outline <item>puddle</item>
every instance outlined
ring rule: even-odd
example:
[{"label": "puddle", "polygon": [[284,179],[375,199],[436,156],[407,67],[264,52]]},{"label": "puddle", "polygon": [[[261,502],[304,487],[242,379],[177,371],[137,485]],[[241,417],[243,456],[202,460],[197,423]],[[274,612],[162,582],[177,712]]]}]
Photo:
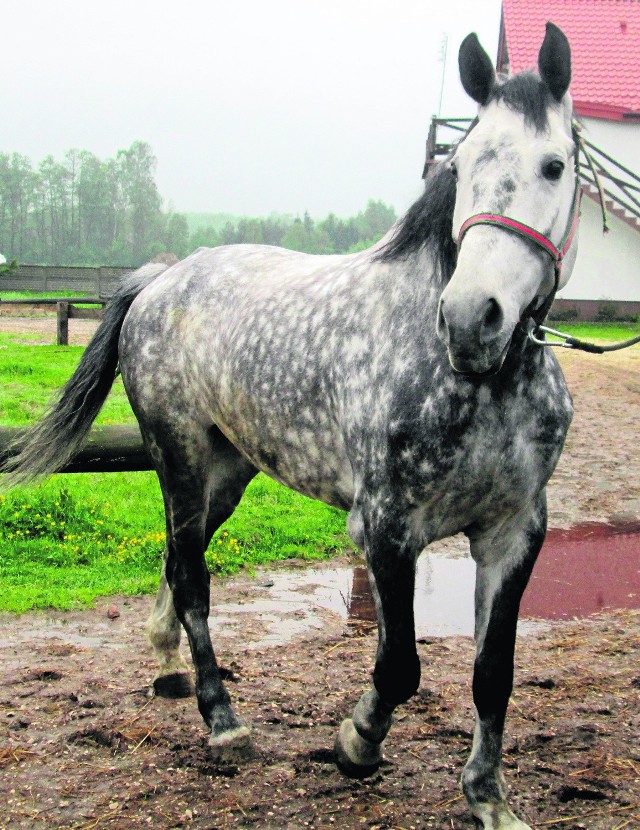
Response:
[{"label": "puddle", "polygon": [[[238,636],[251,619],[262,624],[263,636],[246,644],[254,648],[284,644],[300,634],[323,625],[321,610],[332,612],[352,621],[375,622],[376,618],[366,567],[348,568],[306,570],[298,572],[281,571],[270,574],[270,585],[267,598],[235,604],[221,604],[213,608],[210,623],[215,637]],[[472,635],[474,623],[473,602],[475,567],[469,558],[451,558],[426,552],[418,560],[415,599],[416,637],[462,635]]]},{"label": "puddle", "polygon": [[550,620],[580,618],[607,609],[640,609],[640,523],[586,523],[567,530],[550,530],[521,605],[521,616]]},{"label": "puddle", "polygon": [[[617,524],[587,523],[568,530],[550,530],[522,603],[518,630],[521,635],[537,630],[544,621],[581,618],[605,609],[640,609],[640,524]],[[267,598],[234,605],[222,605],[215,609],[212,627],[220,634],[245,624],[249,613],[263,623],[263,635],[251,647],[283,644],[304,631],[322,626],[321,608],[339,614],[345,619],[375,622],[375,613],[366,568],[357,567],[271,573]],[[418,560],[414,608],[417,637],[472,636],[474,625],[473,601],[476,566],[469,557],[453,557],[427,551]]]},{"label": "puddle", "polygon": [[[546,621],[579,618],[607,609],[640,609],[640,525],[636,524],[587,523],[569,530],[550,530],[522,603],[518,632],[522,635],[538,630]],[[237,602],[214,604],[210,621],[215,643],[225,639],[240,640],[249,648],[280,646],[336,622],[336,614],[345,620],[375,622],[375,614],[366,569],[342,567],[265,573],[251,584]],[[417,637],[473,636],[474,624],[473,600],[476,567],[469,556],[460,555],[466,547],[454,544],[423,553],[418,562],[414,608]],[[124,643],[111,622],[98,618],[78,626],[69,619],[35,617],[16,634],[10,624],[11,636],[6,638],[0,624],[0,648],[6,649],[17,644],[55,640],[86,648],[121,648]]]}]

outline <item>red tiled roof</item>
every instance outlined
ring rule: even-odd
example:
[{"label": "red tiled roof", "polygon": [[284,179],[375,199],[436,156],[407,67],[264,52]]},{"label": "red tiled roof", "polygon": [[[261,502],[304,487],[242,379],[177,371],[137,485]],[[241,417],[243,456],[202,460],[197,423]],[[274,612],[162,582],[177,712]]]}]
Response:
[{"label": "red tiled roof", "polygon": [[544,36],[546,22],[551,21],[561,28],[570,41],[572,56],[572,81],[570,89],[576,111],[579,115],[621,120],[640,118],[640,0],[503,0],[503,16],[498,59],[499,69],[506,61],[504,50],[505,37],[510,69],[513,73],[537,67],[538,52]]}]

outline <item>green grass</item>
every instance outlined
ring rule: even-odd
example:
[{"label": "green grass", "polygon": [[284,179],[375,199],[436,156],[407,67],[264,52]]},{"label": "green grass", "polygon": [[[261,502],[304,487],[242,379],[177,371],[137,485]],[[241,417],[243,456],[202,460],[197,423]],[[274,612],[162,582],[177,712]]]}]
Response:
[{"label": "green grass", "polygon": [[[0,424],[6,426],[27,424],[35,421],[55,393],[70,377],[80,359],[83,348],[75,346],[35,345],[23,345],[32,338],[31,334],[10,334],[0,333]],[[121,380],[118,379],[96,423],[126,423],[134,420]]]},{"label": "green grass", "polygon": [[[154,473],[126,473],[118,474],[82,474],[54,476],[38,486],[14,489],[0,496],[0,610],[22,612],[35,608],[71,608],[91,603],[96,597],[120,593],[137,594],[155,591],[159,578],[164,535],[164,518],[159,487]],[[250,485],[237,511],[215,536],[207,553],[207,564],[214,575],[224,575],[286,558],[325,559],[336,553],[353,550],[345,531],[345,513],[301,496],[260,475]],[[21,345],[21,336],[0,334],[0,425],[21,425],[35,421],[54,392],[68,379],[81,356],[81,347],[31,346]],[[127,423],[134,418],[119,380],[99,417],[98,423]]]},{"label": "green grass", "polygon": [[26,291],[2,291],[0,287],[0,299],[4,300],[15,299],[24,299],[33,300],[41,298],[46,298],[55,297],[61,299],[71,297],[85,297],[90,295],[85,291],[64,291],[52,290],[45,292],[24,290]]},{"label": "green grass", "polygon": [[[19,488],[0,496],[0,609],[16,612],[45,607],[70,608],[89,603],[98,596],[154,592],[158,584],[164,540],[164,521],[160,491],[154,473],[127,473],[119,474],[85,474],[57,476],[34,488]],[[205,557],[210,571],[216,575],[230,575],[238,570],[289,558],[325,559],[337,552],[352,550],[345,532],[343,512],[300,496],[259,475],[250,485],[240,507],[215,536]]]},{"label": "green grass", "polygon": [[636,334],[640,333],[640,323],[579,323],[555,321],[548,321],[548,326],[582,340],[598,340],[610,342],[621,341],[632,338]]}]

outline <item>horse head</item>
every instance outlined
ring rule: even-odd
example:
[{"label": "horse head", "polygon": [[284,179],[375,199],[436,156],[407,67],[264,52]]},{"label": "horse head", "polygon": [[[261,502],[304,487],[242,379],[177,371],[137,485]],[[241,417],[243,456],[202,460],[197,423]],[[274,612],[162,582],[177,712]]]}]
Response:
[{"label": "horse head", "polygon": [[568,281],[577,253],[577,238],[573,234],[577,220],[579,197],[576,142],[572,130],[572,105],[568,90],[571,74],[570,46],[564,34],[549,22],[538,58],[539,76],[529,72],[498,80],[492,62],[473,33],[462,42],[459,55],[460,76],[465,91],[480,105],[477,120],[446,164],[457,183],[452,232],[458,247],[456,267],[440,298],[437,332],[447,349],[453,370],[469,375],[492,374],[500,370],[517,328],[541,307],[552,293]]}]

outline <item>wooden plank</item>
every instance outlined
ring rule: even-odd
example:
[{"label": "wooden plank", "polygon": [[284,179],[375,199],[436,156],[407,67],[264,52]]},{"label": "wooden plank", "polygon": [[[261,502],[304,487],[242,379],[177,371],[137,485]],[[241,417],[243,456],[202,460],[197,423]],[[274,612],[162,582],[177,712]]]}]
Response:
[{"label": "wooden plank", "polygon": [[102,308],[80,308],[72,304],[69,304],[68,313],[68,319],[79,319],[100,320],[104,317],[104,312]]},{"label": "wooden plank", "polygon": [[32,298],[4,299],[0,298],[0,304],[5,305],[21,305],[28,306],[51,305],[57,305],[58,302],[64,301],[73,304],[87,304],[104,306],[108,301],[104,299],[89,298],[81,297],[51,297],[49,298]]},{"label": "wooden plank", "polygon": [[[84,444],[71,460],[60,472],[69,473],[145,471],[154,469],[150,458],[145,450],[137,423],[130,425],[106,425],[93,428]],[[0,427],[0,463],[4,463],[7,459],[19,451],[19,441],[25,430],[20,427]],[[10,451],[9,446],[17,442]]]}]

